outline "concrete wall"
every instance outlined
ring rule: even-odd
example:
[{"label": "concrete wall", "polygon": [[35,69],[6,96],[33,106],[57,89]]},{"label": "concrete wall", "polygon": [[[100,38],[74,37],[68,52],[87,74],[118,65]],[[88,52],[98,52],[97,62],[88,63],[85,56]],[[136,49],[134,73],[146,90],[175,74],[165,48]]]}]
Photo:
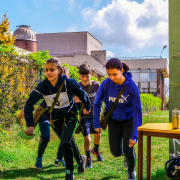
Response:
[{"label": "concrete wall", "polygon": [[125,63],[129,66],[130,69],[139,69],[137,68],[144,69],[167,69],[168,67],[168,59],[144,59],[140,60],[120,60]]},{"label": "concrete wall", "polygon": [[102,43],[95,38],[89,33],[87,33],[87,54],[89,54],[90,56],[92,50],[93,51],[97,51],[102,50],[103,46]]},{"label": "concrete wall", "polygon": [[94,73],[95,76],[98,77],[105,76],[107,75],[106,70],[107,69],[103,67],[103,64],[102,64],[97,61],[92,57],[89,55],[76,55],[76,54],[72,57],[60,57],[56,56],[60,59],[61,63],[66,63],[70,65],[70,66],[74,66],[78,67],[82,64],[84,63],[89,64],[91,65],[93,69],[97,74]]},{"label": "concrete wall", "polygon": [[106,58],[106,51],[104,50],[100,50],[102,51],[91,51],[91,56],[95,59],[101,63],[105,65],[107,61]]},{"label": "concrete wall", "polygon": [[42,51],[47,49],[50,53],[51,55],[56,56],[60,54],[70,54],[74,53],[79,52],[87,53],[87,32],[71,32],[67,33],[54,33],[40,34],[36,34],[36,37],[38,45],[38,50]]}]

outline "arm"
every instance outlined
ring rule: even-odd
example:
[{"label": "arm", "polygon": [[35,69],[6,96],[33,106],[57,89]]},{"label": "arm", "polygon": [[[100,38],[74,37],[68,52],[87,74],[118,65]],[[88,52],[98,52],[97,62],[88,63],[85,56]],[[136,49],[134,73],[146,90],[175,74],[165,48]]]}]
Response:
[{"label": "arm", "polygon": [[135,141],[136,142],[137,142],[138,136],[138,132],[137,128],[142,125],[142,113],[141,104],[139,91],[135,83],[133,83],[133,87],[130,89],[132,89],[130,93],[131,95],[132,100],[133,114],[133,133],[131,137],[131,140]]},{"label": "arm", "polygon": [[99,132],[99,130],[97,129],[101,128],[100,123],[100,115],[102,102],[104,99],[105,94],[104,89],[104,83],[102,82],[97,92],[96,98],[94,104],[93,119],[93,124],[96,131]]},{"label": "arm", "polygon": [[80,99],[80,102],[81,100],[84,105],[86,110],[86,111],[90,111],[91,107],[91,103],[87,93],[81,89],[79,84],[74,80],[71,79],[70,82],[71,82],[70,85],[70,89],[72,93]]},{"label": "arm", "polygon": [[[33,134],[34,125],[33,114],[33,105],[37,103],[39,100],[43,98],[42,94],[39,93],[34,90],[35,91],[32,91],[25,105],[24,109],[24,113],[27,127],[27,131],[26,129],[25,133],[30,136],[31,135]],[[40,90],[39,89],[38,86],[36,89]]]}]

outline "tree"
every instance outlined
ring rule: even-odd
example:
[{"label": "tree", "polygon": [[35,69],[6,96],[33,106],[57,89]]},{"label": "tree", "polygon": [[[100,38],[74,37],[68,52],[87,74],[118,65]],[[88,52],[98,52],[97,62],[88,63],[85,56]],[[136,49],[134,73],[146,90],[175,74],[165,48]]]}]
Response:
[{"label": "tree", "polygon": [[12,45],[14,43],[15,39],[16,38],[12,36],[10,31],[9,29],[10,21],[9,23],[8,18],[6,14],[4,14],[2,18],[2,21],[0,25],[0,45]]}]

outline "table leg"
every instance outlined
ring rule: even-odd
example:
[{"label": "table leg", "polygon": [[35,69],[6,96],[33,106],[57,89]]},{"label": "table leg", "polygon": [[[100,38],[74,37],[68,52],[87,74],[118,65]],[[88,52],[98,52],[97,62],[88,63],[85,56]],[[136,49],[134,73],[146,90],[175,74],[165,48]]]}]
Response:
[{"label": "table leg", "polygon": [[147,180],[151,180],[151,136],[147,136]]},{"label": "table leg", "polygon": [[142,131],[138,131],[138,180],[142,180],[143,176],[142,171],[143,173],[143,132]]}]

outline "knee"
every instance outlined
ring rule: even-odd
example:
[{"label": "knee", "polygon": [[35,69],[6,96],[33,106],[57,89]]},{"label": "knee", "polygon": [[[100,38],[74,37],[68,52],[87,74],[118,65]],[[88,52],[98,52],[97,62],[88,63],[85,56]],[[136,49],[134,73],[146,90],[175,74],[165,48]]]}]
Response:
[{"label": "knee", "polygon": [[91,137],[88,135],[89,136],[85,136],[84,139],[85,143],[90,144],[91,144]]},{"label": "knee", "polygon": [[44,142],[49,142],[50,141],[50,137],[48,136],[43,136],[42,138],[41,136],[41,141]]},{"label": "knee", "polygon": [[118,151],[114,149],[109,149],[111,150],[111,154],[115,157],[118,157],[123,155],[123,151]]}]

